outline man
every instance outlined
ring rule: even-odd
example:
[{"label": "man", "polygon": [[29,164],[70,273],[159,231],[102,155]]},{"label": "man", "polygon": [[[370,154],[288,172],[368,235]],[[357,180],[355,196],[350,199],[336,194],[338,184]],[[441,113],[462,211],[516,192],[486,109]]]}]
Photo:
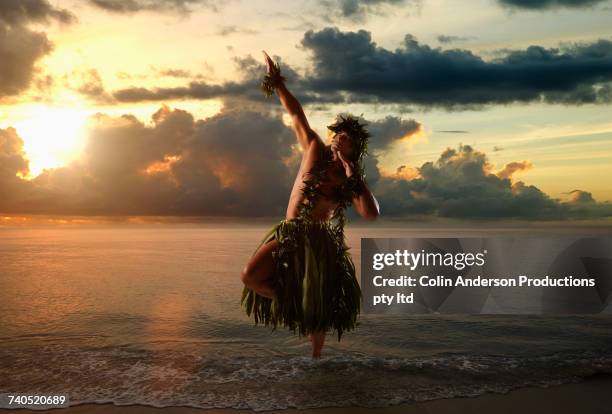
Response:
[{"label": "man", "polygon": [[340,341],[343,331],[353,329],[360,309],[361,292],[355,276],[354,266],[344,239],[344,210],[350,203],[363,218],[374,221],[379,215],[379,204],[363,179],[363,158],[367,150],[368,132],[353,116],[339,117],[336,123],[328,127],[334,133],[328,145],[312,130],[300,104],[287,88],[279,68],[264,51],[268,73],[262,86],[268,97],[275,92],[292,120],[293,128],[303,151],[302,159],[289,200],[286,217],[269,232],[242,272],[242,280],[245,285],[242,302],[248,315],[254,314],[255,321],[274,326],[282,325],[311,338],[314,359],[319,358],[327,330],[336,330]]}]

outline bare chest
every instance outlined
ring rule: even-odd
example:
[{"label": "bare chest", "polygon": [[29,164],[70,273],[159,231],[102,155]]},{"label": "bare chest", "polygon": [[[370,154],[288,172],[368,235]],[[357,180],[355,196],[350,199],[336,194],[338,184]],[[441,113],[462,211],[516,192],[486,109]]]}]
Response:
[{"label": "bare chest", "polygon": [[[312,185],[316,181],[317,195],[313,200],[312,213],[315,218],[326,219],[330,217],[337,206],[339,202],[338,197],[338,190],[345,178],[344,173],[340,168],[332,163],[328,164],[317,154],[306,154],[303,158],[297,175],[294,181],[289,201],[287,212],[287,218],[293,218],[298,216],[299,206],[305,202],[306,197],[304,193],[304,188]],[[321,171],[313,178],[312,171]]]}]

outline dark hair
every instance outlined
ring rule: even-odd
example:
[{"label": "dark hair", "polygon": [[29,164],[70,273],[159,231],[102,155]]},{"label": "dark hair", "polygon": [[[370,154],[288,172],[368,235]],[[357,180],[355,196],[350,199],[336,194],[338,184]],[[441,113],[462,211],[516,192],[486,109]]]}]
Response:
[{"label": "dark hair", "polygon": [[351,161],[354,162],[359,173],[363,175],[363,159],[368,150],[368,141],[371,136],[365,127],[368,125],[365,123],[360,123],[359,118],[349,114],[344,115],[340,114],[336,117],[336,122],[326,127],[334,133],[339,133],[344,132],[351,138],[353,146],[353,154]]}]

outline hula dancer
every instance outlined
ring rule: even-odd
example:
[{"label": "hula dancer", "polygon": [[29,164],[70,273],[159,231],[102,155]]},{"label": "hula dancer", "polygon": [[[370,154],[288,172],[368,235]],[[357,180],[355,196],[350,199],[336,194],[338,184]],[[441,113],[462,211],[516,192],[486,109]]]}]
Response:
[{"label": "hula dancer", "polygon": [[380,213],[378,203],[366,184],[363,171],[363,158],[367,151],[368,132],[355,116],[338,116],[337,121],[327,128],[333,132],[328,145],[311,129],[300,104],[286,87],[278,65],[263,51],[268,71],[261,87],[268,97],[276,93],[291,117],[295,133],[303,151],[302,161],[290,195],[286,218],[272,228],[255,252],[242,272],[242,280],[245,285],[241,303],[247,314],[254,316],[255,322],[273,326],[284,326],[302,335],[311,337],[313,358],[319,358],[327,331],[336,331],[339,341],[344,331],[354,330],[360,309],[361,292],[355,274],[355,269],[344,238],[345,208],[351,203],[363,218],[374,221]]}]

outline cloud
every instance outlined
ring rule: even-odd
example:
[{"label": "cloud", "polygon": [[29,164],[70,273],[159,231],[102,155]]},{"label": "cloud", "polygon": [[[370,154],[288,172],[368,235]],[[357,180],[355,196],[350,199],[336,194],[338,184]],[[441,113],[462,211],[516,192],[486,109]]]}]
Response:
[{"label": "cloud", "polygon": [[23,152],[23,143],[12,129],[0,131],[0,158],[1,163],[0,193],[9,195],[0,199],[0,211],[13,214],[122,215],[171,215],[276,216],[284,214],[291,183],[286,177],[296,173],[295,166],[288,161],[293,154],[292,144],[296,141],[293,132],[283,124],[280,118],[266,113],[228,110],[205,120],[195,120],[189,112],[162,107],[154,116],[151,125],[145,125],[132,116],[112,117],[101,114],[92,119],[83,156],[77,161],[64,167],[47,170],[29,182],[16,176],[17,172],[28,172]]},{"label": "cloud", "polygon": [[[159,67],[154,65],[150,65],[150,69],[148,72],[139,74],[123,72],[118,72],[116,75],[117,78],[123,80],[141,80],[165,78],[185,79],[196,80],[205,79],[207,76],[201,73],[194,72],[180,68],[164,67]],[[211,65],[205,62],[202,62],[202,67],[204,72],[210,75],[215,71]]]},{"label": "cloud", "polygon": [[72,89],[89,98],[98,101],[105,102],[111,99],[107,96],[102,79],[99,73],[96,69],[87,69],[85,70],[74,70],[68,74],[64,75],[64,83],[66,87]]},{"label": "cloud", "polygon": [[175,99],[211,99],[219,97],[240,97],[252,100],[259,100],[263,101],[259,87],[259,82],[254,81],[238,82],[228,82],[220,85],[216,84],[211,84],[204,81],[192,81],[187,86],[155,88],[151,89],[140,87],[131,87],[122,89],[114,92],[113,96],[118,102],[124,102],[161,101]]},{"label": "cloud", "polygon": [[317,32],[311,30],[306,32],[300,44],[311,53],[314,70],[306,81],[310,90],[320,93],[345,93],[348,102],[369,102],[400,103],[451,108],[482,105],[536,102],[541,101],[571,104],[596,103],[609,103],[610,94],[607,84],[612,81],[612,41],[604,39],[591,43],[567,45],[561,49],[530,46],[523,50],[505,50],[502,57],[492,61],[487,61],[468,50],[435,48],[419,43],[412,35],[406,35],[401,47],[393,51],[377,46],[368,31],[343,32],[336,28],[326,28]]},{"label": "cloud", "polygon": [[[326,28],[319,31],[307,30],[301,42],[304,49],[311,54],[312,70],[304,71],[308,74],[302,77],[296,69],[281,60],[281,69],[288,79],[288,85],[302,103],[316,105],[357,103],[415,105],[426,109],[434,107],[450,110],[481,109],[487,106],[537,102],[560,103],[568,105],[595,104],[608,104],[612,102],[612,40],[602,39],[589,43],[566,44],[560,48],[547,48],[540,46],[530,46],[525,49],[500,51],[501,57],[488,61],[468,50],[434,48],[420,43],[411,35],[406,36],[400,48],[393,51],[377,46],[368,31],[344,32],[336,28]],[[265,69],[263,63],[250,56],[235,59],[244,79],[218,84],[196,81],[177,87],[146,88],[135,86],[115,91],[113,96],[120,102],[159,101],[170,99],[207,99],[229,97],[262,102],[263,96],[259,88]]]},{"label": "cloud", "polygon": [[473,37],[455,36],[451,35],[439,35],[438,34],[437,39],[439,43],[447,44],[451,43],[460,42],[466,41],[474,39]]},{"label": "cloud", "polygon": [[[246,109],[226,108],[218,114],[204,120],[195,120],[189,112],[163,107],[153,116],[151,124],[144,124],[131,115],[116,117],[99,114],[92,120],[83,157],[67,166],[46,170],[31,181],[20,178],[28,173],[28,164],[21,140],[13,128],[0,130],[0,194],[0,212],[8,214],[116,215],[218,216],[284,216],[293,179],[299,166],[300,154],[295,149],[295,136],[291,129],[282,123],[280,116]],[[534,186],[510,179],[511,171],[504,177],[494,173],[485,154],[465,144],[455,149],[448,148],[436,160],[414,167],[404,164],[391,174],[381,174],[379,162],[375,155],[365,158],[366,179],[380,201],[383,217],[405,217],[416,216],[501,219],[509,218],[546,219],[595,218],[612,216],[612,204],[596,202],[589,192],[573,189],[569,203],[553,199]],[[506,170],[524,169],[527,162],[507,164]]]},{"label": "cloud", "polygon": [[195,76],[189,71],[180,69],[179,69],[159,69],[157,73],[161,76],[179,78],[190,78]]},{"label": "cloud", "polygon": [[0,98],[17,95],[30,87],[37,70],[36,63],[44,56],[52,51],[52,44],[47,38],[45,34],[30,30],[27,25],[31,23],[46,23],[53,21],[66,24],[74,22],[77,18],[67,10],[52,6],[47,0],[1,0],[0,6]]},{"label": "cloud", "polygon": [[530,161],[523,161],[519,162],[512,162],[508,163],[505,167],[496,174],[499,177],[503,179],[511,179],[513,174],[518,171],[525,171],[531,169],[533,166]]},{"label": "cloud", "polygon": [[29,88],[33,78],[37,71],[36,64],[39,59],[51,52],[52,48],[52,44],[47,38],[45,34],[34,32],[24,27],[18,25],[12,26],[0,24],[0,99],[7,96],[16,95]]},{"label": "cloud", "polygon": [[419,174],[418,169],[406,165],[402,165],[396,169],[395,173],[387,177],[406,180],[411,180],[417,178]]},{"label": "cloud", "polygon": [[63,23],[72,23],[77,19],[70,11],[52,6],[47,0],[2,0],[0,3],[0,22],[12,25],[21,25],[33,22],[47,22],[54,20]]},{"label": "cloud", "polygon": [[[220,84],[215,84],[200,80],[194,80],[183,86],[170,87],[148,88],[133,86],[115,91],[111,94],[113,99],[119,102],[161,101],[179,99],[213,99],[218,98],[248,101],[257,103],[270,102],[262,93],[260,87],[265,71],[264,63],[254,59],[250,54],[244,57],[234,57],[233,60],[242,79],[234,81],[230,81]],[[323,94],[315,93],[306,89],[304,81],[296,71],[277,56],[273,57],[281,66],[282,73],[287,77],[289,85],[292,91],[299,99],[302,104],[314,103],[319,104],[334,103],[343,100],[338,94],[331,93]]]},{"label": "cloud", "polygon": [[[212,84],[200,79],[193,80],[184,86],[155,88],[146,88],[134,86],[118,90],[113,92],[113,99],[119,102],[161,101],[175,99],[212,99],[221,97],[226,98],[239,98],[255,101],[264,101],[259,85],[261,81],[258,76],[264,68],[262,63],[257,63],[251,55],[244,57],[237,57],[233,58],[236,68],[243,77],[243,80],[231,81],[221,84]],[[283,65],[284,71],[298,76],[289,67]],[[178,69],[174,69],[173,73],[178,74]],[[186,71],[180,74],[191,74]]]},{"label": "cloud", "polygon": [[592,7],[600,3],[606,2],[608,0],[498,0],[498,2],[504,6],[520,9],[541,10],[559,8],[585,8]]},{"label": "cloud", "polygon": [[164,12],[169,12],[183,14],[188,14],[192,11],[192,7],[202,6],[216,11],[220,2],[211,0],[88,0],[91,5],[111,13],[122,14],[129,14],[143,11]]},{"label": "cloud", "polygon": [[23,141],[18,135],[14,128],[9,128],[5,129],[0,129],[0,175],[1,179],[10,178],[14,178],[18,174],[25,176],[29,171],[29,165],[23,149]]},{"label": "cloud", "polygon": [[368,146],[371,151],[383,150],[387,148],[394,142],[402,140],[408,140],[412,138],[422,131],[423,127],[420,123],[413,119],[405,120],[395,116],[387,116],[384,119],[368,123],[367,129],[372,136]]},{"label": "cloud", "polygon": [[359,23],[365,22],[370,15],[384,15],[391,10],[408,5],[415,6],[420,6],[421,0],[320,0],[319,3],[324,9],[326,13],[324,17],[326,21],[332,21],[335,19],[343,19]]},{"label": "cloud", "polygon": [[3,195],[0,198],[0,210],[5,209],[9,210],[21,208],[16,203],[22,200],[30,190],[30,183],[20,178],[19,176],[26,176],[29,171],[29,164],[23,149],[23,141],[18,135],[14,128],[9,128],[5,129],[0,129],[0,193]]},{"label": "cloud", "polygon": [[[512,182],[509,177],[513,171],[526,168],[527,162],[509,163],[506,167],[506,177],[494,174],[485,154],[468,145],[459,145],[457,149],[447,148],[435,162],[426,162],[417,168],[418,177],[410,178],[412,171],[405,179],[399,175],[408,168],[403,165],[395,176],[382,176],[376,181],[375,194],[380,202],[382,215],[400,216],[421,215],[427,216],[480,219],[520,218],[525,219],[558,219],[612,217],[612,203],[565,203],[550,197],[533,185],[528,185],[521,181]],[[581,191],[581,198],[588,199]]]},{"label": "cloud", "polygon": [[230,26],[221,26],[216,33],[217,35],[225,37],[234,34],[242,34],[251,35],[258,34],[259,32],[255,30],[246,28],[244,28],[232,25],[228,25]]},{"label": "cloud", "polygon": [[570,202],[575,203],[594,203],[595,201],[591,193],[589,192],[576,189],[566,193],[570,195]]}]

